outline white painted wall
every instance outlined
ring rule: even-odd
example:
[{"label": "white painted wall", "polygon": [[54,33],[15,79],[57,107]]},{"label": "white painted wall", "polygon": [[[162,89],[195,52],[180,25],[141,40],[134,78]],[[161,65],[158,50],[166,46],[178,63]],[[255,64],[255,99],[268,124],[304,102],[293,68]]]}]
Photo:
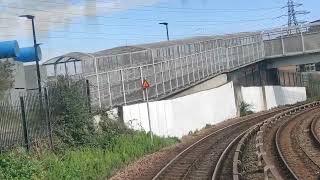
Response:
[{"label": "white painted wall", "polygon": [[243,101],[252,106],[252,111],[257,112],[263,111],[264,109],[264,105],[263,92],[262,87],[241,87]]},{"label": "white painted wall", "polygon": [[[154,102],[150,102],[150,114],[152,125],[152,129],[155,134],[162,136],[172,136],[181,137],[192,131],[203,128],[207,124],[215,124],[230,118],[236,117],[236,107],[233,87],[233,83],[228,83],[226,85],[213,89],[178,98],[174,99]],[[149,127],[146,102],[141,104],[138,104],[124,107],[124,121],[133,128],[139,130],[143,129],[144,130],[149,131]]]},{"label": "white painted wall", "polygon": [[[203,128],[207,124],[216,124],[223,121],[237,116],[233,83],[232,82],[217,88],[169,100],[150,102],[150,113],[152,129],[155,134],[162,136],[170,136],[181,137],[192,131]],[[306,100],[306,95],[305,88],[295,87],[278,87],[268,86],[265,87],[268,109],[281,105],[289,104],[293,104],[297,102]],[[144,130],[149,131],[149,126],[147,108],[146,103],[142,103],[123,107],[124,122],[134,129],[139,130]],[[242,87],[243,100],[248,103],[253,105],[256,112],[264,110],[264,104],[262,87]]]},{"label": "white painted wall", "polygon": [[305,101],[307,98],[306,92],[306,88],[304,87],[290,87],[272,86],[266,86],[265,88],[267,100],[267,108],[270,109],[281,105],[296,104],[294,103]]},{"label": "white painted wall", "polygon": [[[295,103],[304,101],[307,99],[306,92],[306,88],[304,87],[292,87],[270,86],[265,86],[266,100],[267,109],[269,109],[283,105],[295,104]],[[242,87],[242,93],[244,102],[245,102],[253,106],[254,108],[253,110],[256,112],[262,111],[264,106],[263,93],[262,87]]]}]

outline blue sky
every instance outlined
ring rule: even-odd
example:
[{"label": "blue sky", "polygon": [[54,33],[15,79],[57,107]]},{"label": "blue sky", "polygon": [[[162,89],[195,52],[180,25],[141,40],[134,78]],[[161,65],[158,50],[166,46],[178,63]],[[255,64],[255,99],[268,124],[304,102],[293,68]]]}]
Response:
[{"label": "blue sky", "polygon": [[[136,0],[58,0],[54,1],[46,0],[0,0],[0,41],[13,39],[17,39],[21,47],[32,45],[30,26],[30,22],[17,18],[17,14],[34,14],[37,18],[37,31],[38,41],[42,44],[43,60],[66,53],[74,51],[87,52],[93,52],[118,46],[139,44],[166,40],[165,27],[158,24],[160,22],[165,21],[169,23],[170,39],[179,39],[193,36],[223,34],[238,32],[260,30],[285,25],[288,17],[276,18],[282,15],[286,14],[286,9],[280,9],[286,4],[286,0],[222,0]],[[298,16],[298,20],[312,21],[320,18],[320,0],[303,0],[304,5],[296,9],[299,10],[306,10],[312,12],[305,16]]]}]

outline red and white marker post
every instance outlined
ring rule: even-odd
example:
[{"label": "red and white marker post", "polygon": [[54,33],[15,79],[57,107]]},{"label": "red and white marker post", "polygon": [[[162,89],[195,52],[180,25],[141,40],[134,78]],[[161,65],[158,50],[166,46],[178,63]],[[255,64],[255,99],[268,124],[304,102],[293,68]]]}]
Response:
[{"label": "red and white marker post", "polygon": [[150,87],[150,83],[145,79],[144,78],[142,85],[143,91],[145,91],[146,100],[147,104],[147,108],[148,118],[149,123],[150,135],[151,141],[153,144],[153,135],[151,122],[150,113],[149,101],[148,94],[148,90]]}]

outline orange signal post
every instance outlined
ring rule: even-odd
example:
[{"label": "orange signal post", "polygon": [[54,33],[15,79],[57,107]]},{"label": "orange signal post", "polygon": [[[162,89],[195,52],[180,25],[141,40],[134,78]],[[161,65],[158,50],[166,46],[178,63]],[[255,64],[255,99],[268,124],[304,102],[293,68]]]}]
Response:
[{"label": "orange signal post", "polygon": [[149,122],[150,136],[152,144],[153,142],[153,135],[151,122],[150,113],[149,101],[148,94],[148,90],[150,87],[150,83],[145,79],[144,78],[142,85],[142,87],[145,92],[146,99],[147,105],[148,120]]}]

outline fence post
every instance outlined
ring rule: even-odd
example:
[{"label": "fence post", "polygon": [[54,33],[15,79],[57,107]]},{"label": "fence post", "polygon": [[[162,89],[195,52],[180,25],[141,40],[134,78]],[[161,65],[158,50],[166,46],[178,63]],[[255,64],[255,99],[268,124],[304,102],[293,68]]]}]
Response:
[{"label": "fence post", "polygon": [[29,140],[27,126],[26,118],[25,107],[24,101],[23,97],[20,97],[20,101],[21,113],[22,117],[23,133],[25,146],[27,151],[29,152],[30,147],[29,146]]},{"label": "fence post", "polygon": [[44,88],[45,105],[46,113],[47,126],[48,130],[49,144],[49,145],[52,151],[53,149],[53,144],[52,133],[52,129],[50,117],[50,111],[49,107],[51,106],[49,106],[48,93],[47,88]]},{"label": "fence post", "polygon": [[86,80],[86,92],[88,104],[89,112],[89,113],[93,112],[91,110],[91,102],[90,91],[90,87],[89,80]]},{"label": "fence post", "polygon": [[126,93],[124,81],[123,73],[123,69],[120,69],[120,75],[122,87],[123,92],[123,96],[124,104],[127,105],[126,97]]}]

